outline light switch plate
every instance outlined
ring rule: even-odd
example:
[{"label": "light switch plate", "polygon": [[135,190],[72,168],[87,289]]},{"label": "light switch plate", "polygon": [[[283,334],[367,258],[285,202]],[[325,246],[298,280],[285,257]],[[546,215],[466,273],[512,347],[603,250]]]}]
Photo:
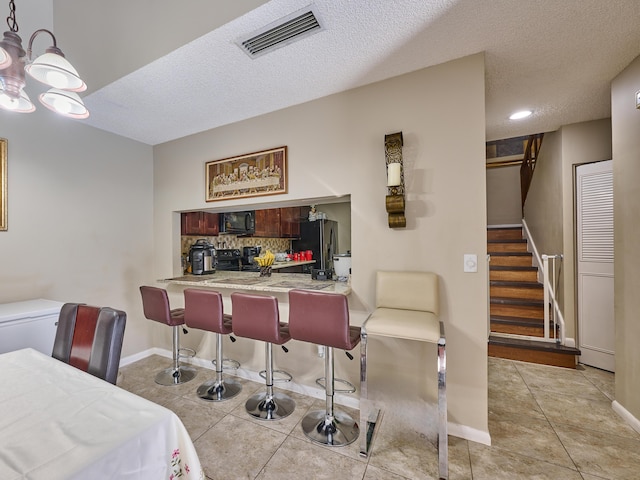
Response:
[{"label": "light switch plate", "polygon": [[477,272],[477,255],[473,254],[464,254],[464,272],[468,272],[473,273]]}]

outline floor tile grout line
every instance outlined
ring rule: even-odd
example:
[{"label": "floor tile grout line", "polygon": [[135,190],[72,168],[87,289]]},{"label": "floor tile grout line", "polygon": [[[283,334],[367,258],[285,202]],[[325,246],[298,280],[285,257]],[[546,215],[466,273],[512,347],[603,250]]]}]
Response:
[{"label": "floor tile grout line", "polygon": [[[538,399],[534,394],[530,386],[523,375],[516,363],[514,366],[531,395],[534,401],[542,413],[546,421],[556,437],[562,446],[563,449],[571,461],[575,468],[575,471],[580,472],[577,464],[575,460],[571,455],[559,435],[541,404],[539,403]],[[557,465],[551,462],[545,462],[554,465]]]}]

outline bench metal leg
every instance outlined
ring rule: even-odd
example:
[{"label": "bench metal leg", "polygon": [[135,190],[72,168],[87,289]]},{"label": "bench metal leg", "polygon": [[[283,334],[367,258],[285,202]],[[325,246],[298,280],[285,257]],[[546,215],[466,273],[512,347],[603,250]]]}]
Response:
[{"label": "bench metal leg", "polygon": [[437,353],[438,357],[437,361],[438,369],[438,452],[439,478],[444,480],[448,479],[448,443],[447,410],[446,387],[446,353],[445,349],[446,343],[444,332],[444,325],[440,321],[440,338],[438,342]]}]

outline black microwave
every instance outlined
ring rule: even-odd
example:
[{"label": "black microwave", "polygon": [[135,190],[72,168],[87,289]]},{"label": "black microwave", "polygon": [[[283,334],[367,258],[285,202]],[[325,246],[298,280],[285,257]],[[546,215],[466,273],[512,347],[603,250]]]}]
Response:
[{"label": "black microwave", "polygon": [[220,233],[243,235],[252,235],[255,231],[255,211],[244,211],[240,212],[232,212],[220,214]]}]

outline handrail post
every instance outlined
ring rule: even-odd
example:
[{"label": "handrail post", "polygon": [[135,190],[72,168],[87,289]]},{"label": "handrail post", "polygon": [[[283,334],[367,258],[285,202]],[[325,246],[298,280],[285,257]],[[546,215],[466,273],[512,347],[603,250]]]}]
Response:
[{"label": "handrail post", "polygon": [[549,326],[549,320],[550,322],[549,313],[549,266],[548,255],[544,254],[542,256],[543,263],[543,267],[544,305],[544,339],[550,339]]}]

